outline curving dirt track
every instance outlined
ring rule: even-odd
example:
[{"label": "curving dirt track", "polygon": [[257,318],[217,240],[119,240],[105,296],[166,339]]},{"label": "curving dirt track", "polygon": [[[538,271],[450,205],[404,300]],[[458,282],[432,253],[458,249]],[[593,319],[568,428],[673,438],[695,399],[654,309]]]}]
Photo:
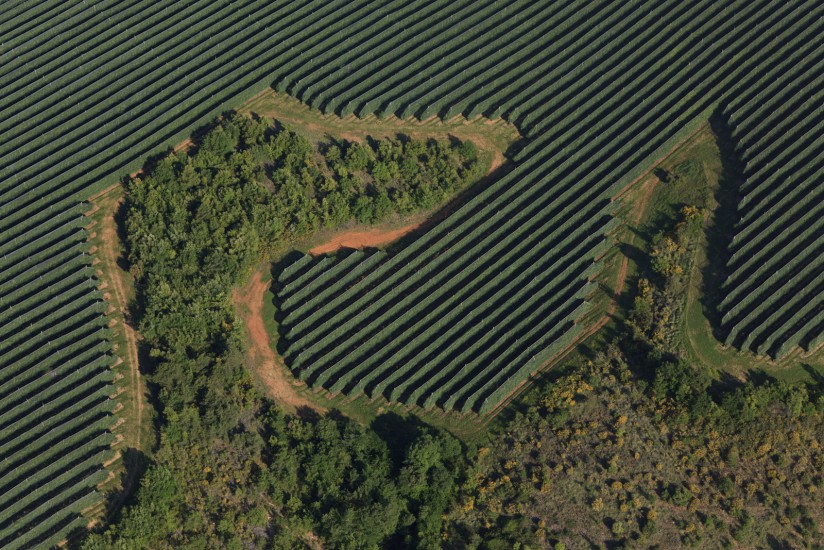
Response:
[{"label": "curving dirt track", "polygon": [[296,388],[303,385],[286,372],[286,368],[272,349],[263,317],[264,298],[270,284],[265,281],[261,272],[257,271],[252,276],[248,284],[233,291],[233,300],[239,318],[246,327],[249,335],[249,344],[248,355],[250,367],[266,388],[268,395],[279,403],[293,409],[308,407],[319,412],[324,410],[300,395]]},{"label": "curving dirt track", "polygon": [[366,247],[374,247],[392,242],[419,228],[423,224],[419,223],[415,223],[400,228],[388,230],[382,229],[374,229],[368,230],[357,229],[343,232],[336,235],[329,241],[310,249],[309,253],[313,255],[320,255],[335,251],[341,248],[355,248],[360,249]]},{"label": "curving dirt track", "polygon": [[128,301],[123,279],[123,274],[117,262],[119,254],[119,240],[115,218],[115,213],[122,201],[122,197],[115,200],[108,199],[109,193],[120,186],[112,186],[91,200],[96,207],[106,209],[105,215],[102,217],[98,237],[101,244],[98,254],[101,260],[105,262],[109,276],[105,280],[110,286],[114,294],[114,306],[118,309],[117,321],[121,325],[126,343],[125,358],[129,365],[130,389],[132,395],[136,427],[132,443],[136,449],[142,450],[141,437],[143,418],[143,395],[139,369],[137,345],[137,332],[125,321],[126,311]]}]

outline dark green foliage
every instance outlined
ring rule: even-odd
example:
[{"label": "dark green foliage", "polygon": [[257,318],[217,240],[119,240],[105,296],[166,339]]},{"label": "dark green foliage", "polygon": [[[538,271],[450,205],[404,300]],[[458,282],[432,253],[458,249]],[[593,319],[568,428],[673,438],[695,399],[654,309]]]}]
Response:
[{"label": "dark green foliage", "polygon": [[686,292],[693,255],[690,253],[696,241],[696,234],[702,227],[703,213],[700,208],[693,206],[683,206],[667,231],[660,232],[653,236],[648,259],[648,270],[638,282],[638,289],[629,318],[628,327],[633,337],[640,345],[654,350],[661,355],[677,346]]},{"label": "dark green foliage", "polygon": [[273,403],[244,409],[247,419],[227,433],[206,437],[180,432],[182,417],[170,413],[161,446],[137,496],[137,504],[126,509],[120,521],[86,540],[84,548],[195,548],[204,543],[210,548],[242,545],[254,547],[299,548],[316,538],[329,548],[377,548],[394,542],[408,548],[437,548],[443,528],[443,516],[455,499],[464,465],[463,451],[457,440],[442,432],[426,428],[400,455],[398,464],[391,458],[388,445],[375,432],[346,419],[328,417],[306,420],[283,414]]},{"label": "dark green foliage", "polygon": [[[179,517],[176,510],[184,494],[168,468],[158,466],[149,469],[141,480],[140,497],[141,505],[129,508],[118,523],[118,535],[123,542],[122,547],[143,548],[150,548],[155,540],[160,540],[178,527],[177,521]],[[104,550],[111,547],[112,538],[93,536],[85,542],[83,548],[89,550]]]},{"label": "dark green foliage", "polygon": [[277,148],[283,138],[264,139],[269,123],[233,116],[208,132],[194,154],[181,153],[162,159],[147,177],[130,180],[128,188],[126,225],[128,258],[139,292],[139,326],[156,364],[154,379],[161,387],[161,402],[179,411],[197,402],[210,417],[209,425],[219,428],[234,423],[220,410],[237,408],[244,399],[249,384],[236,360],[229,362],[226,350],[234,346],[234,321],[229,299],[231,289],[266,250],[284,236],[288,224],[277,207],[276,197],[257,182],[263,175],[259,156],[271,161],[287,158],[291,152]]},{"label": "dark green foliage", "polygon": [[[327,159],[318,153],[307,139],[289,130],[272,126],[267,120],[235,115],[221,121],[208,131],[192,153],[182,153],[162,158],[147,176],[129,181],[126,224],[128,259],[140,293],[140,328],[158,365],[154,378],[162,387],[162,402],[179,408],[200,400],[203,410],[216,414],[226,400],[243,400],[244,375],[227,364],[222,354],[233,345],[234,321],[228,298],[232,287],[272,248],[324,226],[335,227],[354,219],[363,223],[376,223],[399,211],[404,213],[438,205],[477,175],[477,158],[470,145],[408,140],[403,143],[386,139],[367,145],[345,142],[343,160],[338,145],[329,145]],[[398,162],[414,166],[413,175],[403,176],[396,168],[380,180],[374,174],[375,167],[397,166]],[[210,387],[206,380],[214,371],[229,383]],[[215,418],[223,424],[231,419]]]},{"label": "dark green foliage", "polygon": [[407,214],[420,209],[430,209],[439,205],[480,175],[476,146],[470,142],[450,144],[433,140],[425,142],[407,138],[399,141],[386,138],[364,144],[354,142],[329,144],[325,153],[328,166],[327,179],[312,191],[319,202],[317,216],[327,228],[346,220],[344,201],[358,223],[378,223],[387,219],[394,213]]},{"label": "dark green foliage", "polygon": [[[163,411],[160,444],[134,504],[124,511],[120,520],[85,542],[85,548],[310,548],[317,539],[327,548],[376,548],[393,540],[408,547],[436,548],[442,532],[443,518],[457,491],[464,461],[461,445],[448,434],[424,427],[406,447],[392,450],[376,433],[346,419],[329,417],[304,419],[287,415],[257,394],[246,370],[229,293],[268,252],[323,225],[346,223],[362,201],[369,222],[398,211],[391,198],[403,189],[412,195],[420,187],[435,186],[440,200],[469,181],[477,161],[463,159],[455,146],[409,141],[404,145],[386,140],[370,145],[348,144],[344,161],[337,146],[330,146],[326,160],[307,140],[293,132],[248,117],[232,116],[217,123],[191,151],[163,158],[146,177],[129,182],[125,223],[129,261],[139,289],[137,318],[155,364],[151,379],[157,386]],[[414,165],[417,176],[397,179],[396,161]],[[374,178],[373,169],[382,165],[390,173]],[[455,178],[436,181],[444,173]]]},{"label": "dark green foliage", "polygon": [[275,499],[279,497],[290,510],[275,520],[277,532],[286,533],[295,532],[295,517],[309,518],[314,532],[334,548],[374,548],[391,538],[408,547],[437,547],[443,524],[442,516],[454,500],[463,453],[458,442],[444,433],[427,430],[420,434],[402,454],[400,464],[392,463],[387,445],[374,432],[351,422],[327,417],[315,423],[300,422],[285,417],[276,410],[270,410],[264,421],[269,440],[267,468],[259,475],[257,483]]}]

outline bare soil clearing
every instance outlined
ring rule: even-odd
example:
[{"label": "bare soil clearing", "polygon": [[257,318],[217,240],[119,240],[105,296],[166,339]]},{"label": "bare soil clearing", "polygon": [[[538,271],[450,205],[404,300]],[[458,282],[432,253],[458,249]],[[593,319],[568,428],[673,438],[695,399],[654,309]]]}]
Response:
[{"label": "bare soil clearing", "polygon": [[333,239],[310,249],[309,253],[313,255],[320,255],[335,251],[344,248],[361,249],[365,247],[374,247],[390,243],[421,227],[422,223],[415,223],[395,229],[355,229],[335,235]]},{"label": "bare soil clearing", "polygon": [[263,317],[264,298],[269,286],[262,273],[258,271],[252,275],[247,285],[233,291],[233,299],[239,318],[246,327],[249,337],[248,355],[250,367],[257,377],[266,386],[269,396],[281,404],[295,410],[307,407],[322,413],[321,408],[301,396],[296,389],[303,384],[292,377],[272,349]]}]

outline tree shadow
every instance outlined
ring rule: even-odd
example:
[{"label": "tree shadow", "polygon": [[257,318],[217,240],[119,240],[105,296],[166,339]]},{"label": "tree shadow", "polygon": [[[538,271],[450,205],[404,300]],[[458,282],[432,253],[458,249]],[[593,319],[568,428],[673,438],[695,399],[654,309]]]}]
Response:
[{"label": "tree shadow", "polygon": [[123,250],[116,259],[116,263],[117,267],[124,271],[129,271],[129,265],[127,256],[128,252],[126,248],[127,238],[126,223],[126,219],[129,206],[128,203],[128,195],[125,195],[123,200],[119,202],[113,216],[115,224],[116,234],[118,239],[123,245]]},{"label": "tree shadow", "polygon": [[110,494],[106,502],[106,516],[110,521],[118,519],[124,506],[134,503],[139,483],[149,464],[149,460],[143,451],[130,447],[125,449],[121,453],[121,460],[123,461],[124,469],[120,479],[121,485],[120,489]]},{"label": "tree shadow", "polygon": [[807,372],[811,379],[811,381],[808,385],[808,390],[810,394],[810,401],[818,401],[824,399],[824,370],[820,369],[817,369],[808,363],[805,362],[800,364],[803,370]]},{"label": "tree shadow", "polygon": [[823,388],[824,388],[824,373],[815,368],[808,363],[801,363],[801,367],[808,373],[812,380],[814,384]]},{"label": "tree shadow", "polygon": [[[319,421],[323,416],[316,410],[308,406],[304,405],[297,408],[294,415],[304,422],[315,423]],[[336,410],[333,410],[328,413],[331,417],[340,419],[344,417],[341,412]]]},{"label": "tree shadow", "polygon": [[395,470],[393,475],[397,475],[410,446],[418,439],[423,432],[429,430],[430,426],[414,415],[403,416],[395,412],[390,411],[376,417],[369,426],[387,445]]},{"label": "tree shadow", "polygon": [[672,182],[674,175],[670,172],[662,167],[659,166],[652,169],[652,174],[659,179],[662,184],[667,184]]},{"label": "tree shadow", "polygon": [[702,271],[703,291],[701,300],[714,335],[719,341],[723,341],[727,332],[721,325],[722,316],[717,308],[723,297],[723,283],[727,275],[727,266],[730,256],[730,247],[735,231],[735,226],[739,217],[738,213],[739,191],[743,178],[743,163],[735,145],[731,130],[722,113],[723,109],[720,109],[710,117],[710,126],[717,138],[717,144],[721,153],[721,171],[718,187],[714,196],[717,205],[710,224],[706,231],[708,260]]},{"label": "tree shadow", "polygon": [[771,550],[791,550],[795,546],[786,541],[781,541],[777,539],[774,535],[771,534],[767,536],[767,544]]},{"label": "tree shadow", "polygon": [[707,391],[712,398],[718,403],[723,397],[744,386],[746,382],[739,379],[726,372],[721,372],[719,378],[719,379],[712,381]]},{"label": "tree shadow", "polygon": [[[159,413],[162,411],[162,404],[160,398],[160,386],[151,380],[151,375],[156,371],[157,363],[155,359],[151,354],[151,347],[143,340],[137,341],[138,369],[145,382],[147,391],[146,393],[147,403],[150,407],[150,412],[156,411]],[[156,414],[153,419],[153,427],[152,434],[154,438],[152,442],[152,447],[156,447],[159,442],[158,440],[162,423],[160,414]]]}]

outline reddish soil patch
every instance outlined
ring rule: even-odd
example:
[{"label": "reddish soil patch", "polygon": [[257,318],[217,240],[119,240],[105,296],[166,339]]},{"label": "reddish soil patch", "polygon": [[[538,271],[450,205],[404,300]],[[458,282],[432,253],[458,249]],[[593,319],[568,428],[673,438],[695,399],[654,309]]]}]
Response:
[{"label": "reddish soil patch", "polygon": [[309,253],[315,255],[319,255],[333,252],[342,248],[355,248],[360,249],[366,247],[374,247],[392,242],[402,237],[421,226],[421,223],[416,223],[394,229],[352,230],[337,234],[329,241],[310,249]]},{"label": "reddish soil patch", "polygon": [[264,297],[270,285],[263,278],[262,273],[258,271],[251,278],[249,283],[244,287],[233,291],[233,298],[239,318],[247,328],[249,336],[249,344],[248,355],[251,367],[268,391],[269,396],[281,404],[293,409],[308,407],[322,413],[321,408],[302,397],[296,390],[302,383],[294,379],[286,372],[286,368],[278,359],[271,347],[263,318]]}]

